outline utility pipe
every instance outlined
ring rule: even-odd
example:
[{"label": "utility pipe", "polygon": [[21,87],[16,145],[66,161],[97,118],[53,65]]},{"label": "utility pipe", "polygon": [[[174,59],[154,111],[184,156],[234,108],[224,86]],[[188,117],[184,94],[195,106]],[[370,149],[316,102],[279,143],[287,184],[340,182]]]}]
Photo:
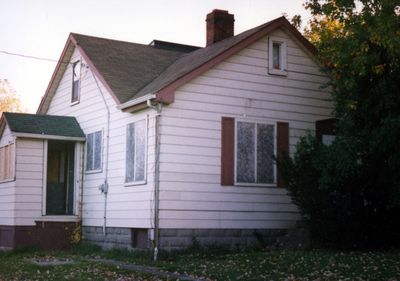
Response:
[{"label": "utility pipe", "polygon": [[156,106],[151,105],[151,100],[147,100],[147,106],[152,109],[156,110],[157,113],[155,117],[155,160],[154,183],[154,249],[153,258],[156,262],[158,255],[159,231],[159,188],[160,182],[159,178],[160,160],[160,119],[162,108],[162,104],[158,102]]}]

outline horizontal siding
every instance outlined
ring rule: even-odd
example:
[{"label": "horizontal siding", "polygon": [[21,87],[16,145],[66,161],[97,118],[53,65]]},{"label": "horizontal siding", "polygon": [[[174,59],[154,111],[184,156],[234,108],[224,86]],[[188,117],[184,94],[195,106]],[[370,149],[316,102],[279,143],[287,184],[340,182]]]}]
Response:
[{"label": "horizontal siding", "polygon": [[36,139],[26,139],[20,138],[17,140],[16,175],[15,214],[15,225],[35,225],[35,220],[42,215],[42,203],[43,181],[44,141]]},{"label": "horizontal siding", "polygon": [[[107,111],[102,97],[102,93],[111,112],[108,178],[109,188],[107,202],[107,219],[106,224],[110,226],[127,227],[150,227],[153,222],[150,218],[152,211],[152,198],[154,191],[154,116],[155,110],[143,111],[137,114],[125,113],[116,108],[116,103],[99,79],[95,80],[89,67],[82,70],[80,102],[71,106],[70,102],[71,98],[72,72],[72,67],[68,66],[48,110],[48,114],[72,116],[76,117],[81,127],[86,134],[101,130],[103,134],[103,144],[106,145],[107,117]],[[145,118],[149,114],[149,120],[147,180],[147,184],[136,186],[125,186],[126,136],[127,124]],[[99,173],[83,173],[83,179],[81,195],[82,204],[83,224],[90,226],[102,226],[104,213],[104,196],[99,190],[99,186],[104,182],[106,174],[105,169],[105,147],[103,146],[102,158],[103,164],[103,170]],[[77,61],[81,57],[76,49],[70,61]],[[126,215],[118,217],[117,214],[122,207]]]},{"label": "horizontal siding", "polygon": [[15,221],[14,219],[15,207],[15,181],[10,181],[12,182],[8,182],[0,183],[0,225],[14,225]]},{"label": "horizontal siding", "polygon": [[201,219],[197,220],[189,219],[164,219],[160,221],[160,228],[189,228],[222,229],[286,229],[294,226],[294,220],[277,220],[273,221],[269,220],[250,220],[248,219],[244,220],[240,219],[230,220],[217,220]]},{"label": "horizontal siding", "polygon": [[[8,181],[0,183],[0,225],[14,225],[15,223],[14,217],[15,209],[15,181]],[[3,133],[0,139],[0,146],[6,145],[14,141],[14,137],[12,135],[7,124],[4,129]]]},{"label": "horizontal siding", "polygon": [[289,122],[290,130],[290,152],[294,152],[296,142],[305,132],[314,130],[316,120],[331,117],[332,106],[329,90],[325,86],[329,79],[319,71],[319,67],[309,55],[291,38],[279,30],[272,35],[288,40],[288,72],[287,77],[268,75],[267,36],[236,54],[179,88],[175,94],[175,101],[163,110],[162,117],[160,171],[161,188],[160,195],[160,226],[168,228],[284,228],[292,226],[300,217],[298,209],[291,201],[286,189],[280,188],[225,186],[220,186],[221,156],[221,116],[247,118],[275,122],[280,121]]}]

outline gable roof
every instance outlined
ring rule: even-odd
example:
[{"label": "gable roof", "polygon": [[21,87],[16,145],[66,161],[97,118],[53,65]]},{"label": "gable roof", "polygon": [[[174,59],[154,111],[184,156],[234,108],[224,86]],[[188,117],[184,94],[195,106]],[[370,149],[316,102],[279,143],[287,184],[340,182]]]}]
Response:
[{"label": "gable roof", "polygon": [[181,51],[156,48],[152,46],[94,37],[72,33],[72,36],[91,62],[101,75],[109,86],[120,103],[124,103],[132,98],[134,94],[138,92],[158,76],[170,65],[184,53]]},{"label": "gable roof", "polygon": [[60,139],[65,138],[76,138],[81,140],[85,140],[85,135],[75,117],[33,114],[17,113],[3,112],[3,118],[8,125],[11,131],[17,135],[26,136],[36,135],[44,139],[49,138],[55,138],[60,137]]},{"label": "gable roof", "polygon": [[[176,88],[211,68],[213,66],[278,28],[283,28],[296,39],[312,54],[316,54],[316,48],[296,30],[283,16],[237,35],[202,48],[154,40],[151,45],[145,45],[107,39],[72,33],[69,38],[60,60],[65,61],[72,56],[71,46],[77,47],[95,74],[109,91],[121,108],[129,107],[136,99],[140,100],[148,95],[155,95],[157,100],[167,103],[173,102]],[[66,67],[59,62],[45,95],[38,109],[38,113],[45,114],[61,77],[58,71],[64,72]]]},{"label": "gable roof", "polygon": [[155,40],[153,45],[145,45],[78,34],[71,32],[45,93],[38,108],[37,113],[41,114],[45,114],[55,93],[75,49],[77,47],[85,60],[113,97],[118,104],[123,103],[131,99],[133,95],[163,72],[168,66],[185,53],[199,48],[200,47],[190,46]]},{"label": "gable roof", "polygon": [[293,26],[287,21],[285,17],[278,18],[234,36],[223,40],[183,56],[175,62],[164,72],[134,96],[136,99],[149,93],[157,93],[157,99],[162,101],[173,102],[172,92],[178,87],[209,69],[213,66],[230,56],[246,47],[275,30],[282,27],[286,30],[303,45],[305,49],[313,55],[316,55],[317,51],[315,47]]}]

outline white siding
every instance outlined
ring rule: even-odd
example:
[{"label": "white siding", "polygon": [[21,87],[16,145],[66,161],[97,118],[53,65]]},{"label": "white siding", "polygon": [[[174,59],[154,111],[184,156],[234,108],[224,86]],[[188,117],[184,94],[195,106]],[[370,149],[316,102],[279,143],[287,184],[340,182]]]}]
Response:
[{"label": "white siding", "polygon": [[35,225],[35,219],[40,218],[42,211],[42,197],[43,181],[44,141],[37,139],[25,139],[17,138],[16,165],[16,179],[15,202],[15,225]]},{"label": "white siding", "polygon": [[[41,216],[42,202],[42,198],[43,158],[43,140],[33,139],[25,139],[17,138],[15,142],[16,146],[15,176],[16,180],[4,183],[0,183],[0,225],[35,225],[34,219]],[[7,127],[3,135],[2,142],[6,139],[10,140],[14,140]]]},{"label": "white siding", "polygon": [[[72,116],[76,117],[85,134],[91,133],[99,130],[103,131],[102,171],[98,173],[83,173],[82,209],[83,225],[94,226],[103,226],[104,196],[99,190],[99,186],[105,181],[105,152],[107,124],[107,111],[102,97],[103,93],[111,113],[109,157],[109,170],[108,175],[109,189],[107,202],[107,226],[114,227],[139,227],[148,228],[152,227],[152,214],[154,186],[154,110],[142,111],[136,114],[124,113],[116,108],[116,103],[98,78],[94,79],[90,68],[82,68],[80,103],[71,106],[72,67],[68,66],[48,110],[47,114]],[[149,153],[147,167],[147,183],[143,185],[129,186],[124,186],[125,175],[126,128],[129,123],[148,117],[149,114],[149,123],[148,146]],[[70,61],[75,62],[81,58],[76,49]]]},{"label": "white siding", "polygon": [[178,89],[175,95],[175,102],[163,109],[161,120],[161,153],[160,228],[286,228],[294,224],[300,218],[296,206],[292,204],[285,188],[220,186],[221,156],[221,116],[261,119],[271,122],[281,121],[289,122],[290,132],[290,149],[292,154],[298,138],[308,130],[314,130],[314,122],[319,119],[330,118],[332,109],[328,90],[321,88],[328,80],[319,70],[318,66],[304,50],[283,31],[279,30],[270,35],[288,40],[288,72],[287,77],[268,75],[268,38],[266,37],[246,48]]},{"label": "white siding", "polygon": [[[0,225],[14,225],[14,221],[15,199],[15,181],[9,181],[0,183]],[[7,124],[0,139],[0,146],[6,145],[14,141],[14,137],[12,135]]]}]

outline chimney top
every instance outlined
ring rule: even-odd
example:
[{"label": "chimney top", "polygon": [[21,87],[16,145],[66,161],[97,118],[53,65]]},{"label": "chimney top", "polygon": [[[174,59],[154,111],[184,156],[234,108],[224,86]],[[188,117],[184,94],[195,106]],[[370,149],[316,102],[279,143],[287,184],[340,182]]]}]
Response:
[{"label": "chimney top", "polygon": [[207,14],[206,21],[207,28],[206,33],[206,37],[207,41],[206,46],[207,46],[232,36],[234,35],[234,15],[229,13],[225,10],[214,9],[211,13]]}]

